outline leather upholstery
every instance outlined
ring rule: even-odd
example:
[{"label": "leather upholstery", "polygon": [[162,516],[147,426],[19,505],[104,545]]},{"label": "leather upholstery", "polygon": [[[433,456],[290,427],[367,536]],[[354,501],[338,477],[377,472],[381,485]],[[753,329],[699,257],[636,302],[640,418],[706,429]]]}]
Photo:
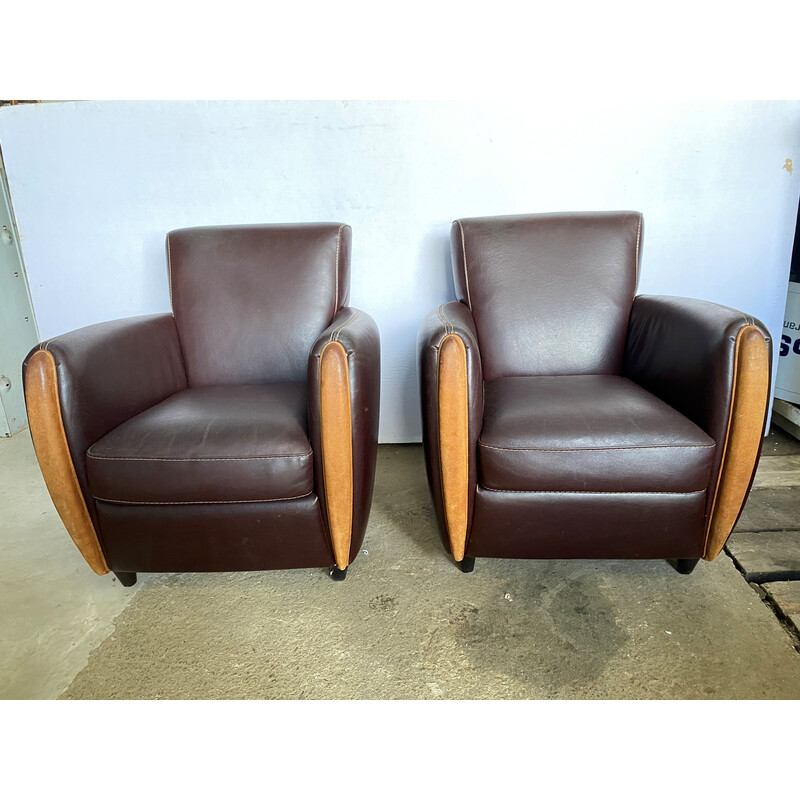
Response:
[{"label": "leather upholstery", "polygon": [[349,251],[351,228],[341,224],[297,224],[205,227],[176,230],[167,234],[171,297],[190,386],[293,381],[301,381],[305,378],[307,354],[317,337],[347,300],[349,281]]},{"label": "leather upholstery", "polygon": [[740,512],[755,471],[769,392],[769,337],[761,322],[726,307],[683,298],[635,297],[642,241],[642,216],[634,212],[547,214],[455,220],[451,230],[454,284],[459,303],[446,304],[455,326],[433,311],[422,324],[418,340],[424,441],[428,477],[443,543],[452,550],[438,439],[443,429],[456,430],[453,420],[443,423],[442,378],[435,365],[442,342],[454,332],[464,340],[468,357],[469,384],[467,557],[538,558],[713,558],[720,550]]},{"label": "leather upholstery", "polygon": [[172,315],[159,314],[95,324],[54,338],[35,347],[23,363],[23,377],[26,382],[30,359],[40,348],[51,353],[55,361],[63,424],[75,471],[93,523],[98,526],[87,474],[86,452],[92,444],[122,423],[186,387],[186,380],[178,338]]},{"label": "leather upholstery", "polygon": [[530,493],[492,491],[479,487],[476,494],[475,513],[467,554],[472,557],[525,558],[699,558],[703,553],[703,512],[706,491],[691,493],[560,493],[552,492]]},{"label": "leather upholstery", "polygon": [[[771,374],[771,341],[767,329],[759,320],[730,308],[704,301],[664,296],[638,296],[634,302],[629,321],[624,373],[678,410],[719,443],[712,466],[706,512],[709,523],[722,467],[731,419],[738,336],[753,327],[767,346],[767,362],[762,371],[763,390],[768,399]],[[716,555],[738,519],[757,468],[759,454],[758,450],[745,461],[745,485],[733,513],[725,509],[730,525],[712,557]],[[767,403],[765,399],[760,409],[754,411],[762,436],[766,425]]]},{"label": "leather upholstery", "polygon": [[485,379],[518,375],[618,374],[623,356],[626,324],[637,285],[642,219],[638,212],[574,213],[459,219],[452,225],[451,236],[454,280],[458,299],[466,303],[472,312],[480,346]]},{"label": "leather upholstery", "polygon": [[[677,297],[640,295],[633,302],[629,320],[623,374],[666,402],[697,425],[716,441],[723,441],[728,421],[736,336],[746,325],[756,325],[769,342],[769,335],[761,322],[736,310],[706,301]],[[717,451],[715,461],[717,467],[723,454]]]},{"label": "leather upholstery", "polygon": [[[465,304],[452,301],[441,306],[427,315],[418,332],[418,368],[420,381],[423,435],[427,476],[435,508],[443,543],[448,550],[452,551],[451,539],[457,539],[463,546],[468,539],[471,525],[477,476],[476,444],[481,429],[484,409],[482,365],[473,318]],[[455,335],[463,342],[466,356],[468,434],[466,484],[464,491],[467,506],[464,518],[465,530],[451,530],[448,524],[442,487],[441,450],[440,432],[442,425],[439,402],[440,386],[439,356],[443,341]]]},{"label": "leather upholstery", "polygon": [[320,398],[320,358],[325,347],[332,341],[341,344],[346,355],[351,413],[353,502],[349,552],[351,561],[355,558],[363,541],[371,504],[377,455],[380,390],[380,341],[378,329],[373,319],[361,311],[347,307],[338,312],[329,327],[319,335],[311,350],[307,363],[308,377],[309,428],[314,456],[315,490],[321,501],[323,515],[328,526],[328,499],[322,457],[322,416]]},{"label": "leather upholstery", "polygon": [[93,557],[85,541],[99,548],[96,571],[191,571],[329,566],[335,563],[324,503],[325,488],[320,466],[317,380],[309,387],[323,342],[333,339],[346,350],[352,419],[352,536],[346,561],[353,560],[361,545],[368,520],[376,461],[380,375],[379,335],[374,322],[365,313],[346,307],[349,292],[350,228],[342,224],[237,226],[172,231],[166,241],[173,313],[104,323],[69,333],[34,348],[23,366],[24,377],[35,385],[43,358],[53,359],[53,391],[44,396],[46,431],[33,434],[37,453],[50,453],[47,443],[63,438],[70,463],[42,455],[40,464],[58,507],[62,499],[84,513],[61,515],[89,560]]},{"label": "leather upholstery", "polygon": [[89,480],[95,499],[124,503],[256,502],[301,497],[313,492],[313,461],[307,430],[306,386],[304,382],[249,386],[222,386],[191,389],[178,393],[122,424],[90,447],[87,454]]},{"label": "leather upholstery", "polygon": [[662,401],[624,377],[606,375],[505,377],[486,383],[484,423],[478,447],[481,485],[487,488],[508,490],[642,492],[686,492],[706,490],[716,443],[688,419]]},{"label": "leather upholstery", "polygon": [[279,569],[331,566],[333,559],[316,495],[312,494],[298,500],[258,503],[171,505],[126,505],[97,502],[98,513],[103,529],[103,539],[110,567],[115,571],[134,572],[201,572]]}]

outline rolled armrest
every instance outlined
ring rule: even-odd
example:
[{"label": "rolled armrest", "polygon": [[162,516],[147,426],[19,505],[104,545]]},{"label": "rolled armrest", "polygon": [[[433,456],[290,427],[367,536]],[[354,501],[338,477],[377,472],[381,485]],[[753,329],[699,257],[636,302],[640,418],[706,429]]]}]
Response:
[{"label": "rolled armrest", "polygon": [[475,325],[471,314],[465,303],[451,302],[441,306],[426,317],[418,332],[418,348],[423,440],[428,481],[435,507],[443,542],[458,562],[464,558],[469,538],[477,480],[477,442],[482,426],[484,401],[482,368]]},{"label": "rolled armrest", "polygon": [[684,414],[714,439],[716,450],[708,491],[705,553],[704,558],[711,561],[721,551],[743,508],[756,470],[766,422],[771,376],[771,345],[769,333],[760,321],[733,309],[704,301],[675,297],[637,296],[634,302],[629,323],[624,366],[624,374]]},{"label": "rolled armrest", "polygon": [[30,352],[22,365],[27,410],[33,443],[45,482],[58,512],[70,535],[89,564],[99,575],[108,571],[99,540],[96,513],[86,474],[86,451],[95,442],[121,423],[186,387],[186,377],[176,327],[171,314],[160,314],[97,324],[68,333],[40,344]]},{"label": "rolled armrest", "polygon": [[354,559],[363,541],[371,505],[377,452],[380,387],[380,340],[377,326],[369,315],[353,308],[345,307],[337,312],[331,324],[320,336],[312,347],[308,364],[309,427],[314,458],[316,488],[329,532],[337,566],[343,570]]}]

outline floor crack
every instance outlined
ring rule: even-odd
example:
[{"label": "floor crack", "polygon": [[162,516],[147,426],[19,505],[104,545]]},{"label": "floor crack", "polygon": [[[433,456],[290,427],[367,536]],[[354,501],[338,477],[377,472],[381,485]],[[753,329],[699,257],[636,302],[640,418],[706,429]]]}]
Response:
[{"label": "floor crack", "polygon": [[725,554],[729,557],[738,571],[764,604],[769,607],[773,614],[789,636],[795,651],[800,655],[800,631],[791,620],[774,601],[760,583],[747,581],[747,576],[745,571],[726,546],[723,550]]}]

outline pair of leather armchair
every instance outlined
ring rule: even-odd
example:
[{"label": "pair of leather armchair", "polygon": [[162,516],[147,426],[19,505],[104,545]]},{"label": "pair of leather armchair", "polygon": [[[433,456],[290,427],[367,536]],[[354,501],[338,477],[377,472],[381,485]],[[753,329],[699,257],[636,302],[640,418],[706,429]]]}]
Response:
[{"label": "pair of leather armchair", "polygon": [[[718,305],[675,298],[637,297],[642,215],[630,212],[499,217],[455,221],[451,233],[457,299],[428,315],[418,335],[426,469],[443,543],[464,572],[473,569],[475,557],[569,558],[668,558],[683,572],[719,553],[743,506],[756,468],[769,395],[770,357],[769,336],[759,321]],[[22,366],[33,443],[51,498],[75,543],[97,574],[113,570],[125,586],[134,583],[137,572],[202,571],[329,567],[333,578],[343,579],[363,540],[371,502],[377,447],[380,369],[379,331],[370,316],[348,306],[351,231],[347,225],[265,225],[182,229],[167,235],[172,312],[90,326],[36,346]]]}]

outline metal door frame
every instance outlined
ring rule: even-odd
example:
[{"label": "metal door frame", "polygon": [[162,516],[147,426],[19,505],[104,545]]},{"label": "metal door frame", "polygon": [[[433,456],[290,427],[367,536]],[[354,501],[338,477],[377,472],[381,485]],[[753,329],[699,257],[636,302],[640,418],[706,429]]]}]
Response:
[{"label": "metal door frame", "polygon": [[[2,147],[0,144],[0,191],[2,195],[0,199],[7,207],[12,229],[11,232],[14,239],[13,246],[15,248],[20,267],[20,273],[18,277],[22,278],[25,295],[30,309],[29,315],[33,328],[35,339],[32,345],[39,340],[39,329],[34,309],[23,255],[20,243],[20,233],[14,209],[2,152]],[[28,426],[26,418],[21,425],[15,424],[13,432],[10,428],[2,400],[2,394],[0,394],[0,436],[8,437]],[[13,380],[21,380],[21,362],[16,372],[9,377]]]}]

